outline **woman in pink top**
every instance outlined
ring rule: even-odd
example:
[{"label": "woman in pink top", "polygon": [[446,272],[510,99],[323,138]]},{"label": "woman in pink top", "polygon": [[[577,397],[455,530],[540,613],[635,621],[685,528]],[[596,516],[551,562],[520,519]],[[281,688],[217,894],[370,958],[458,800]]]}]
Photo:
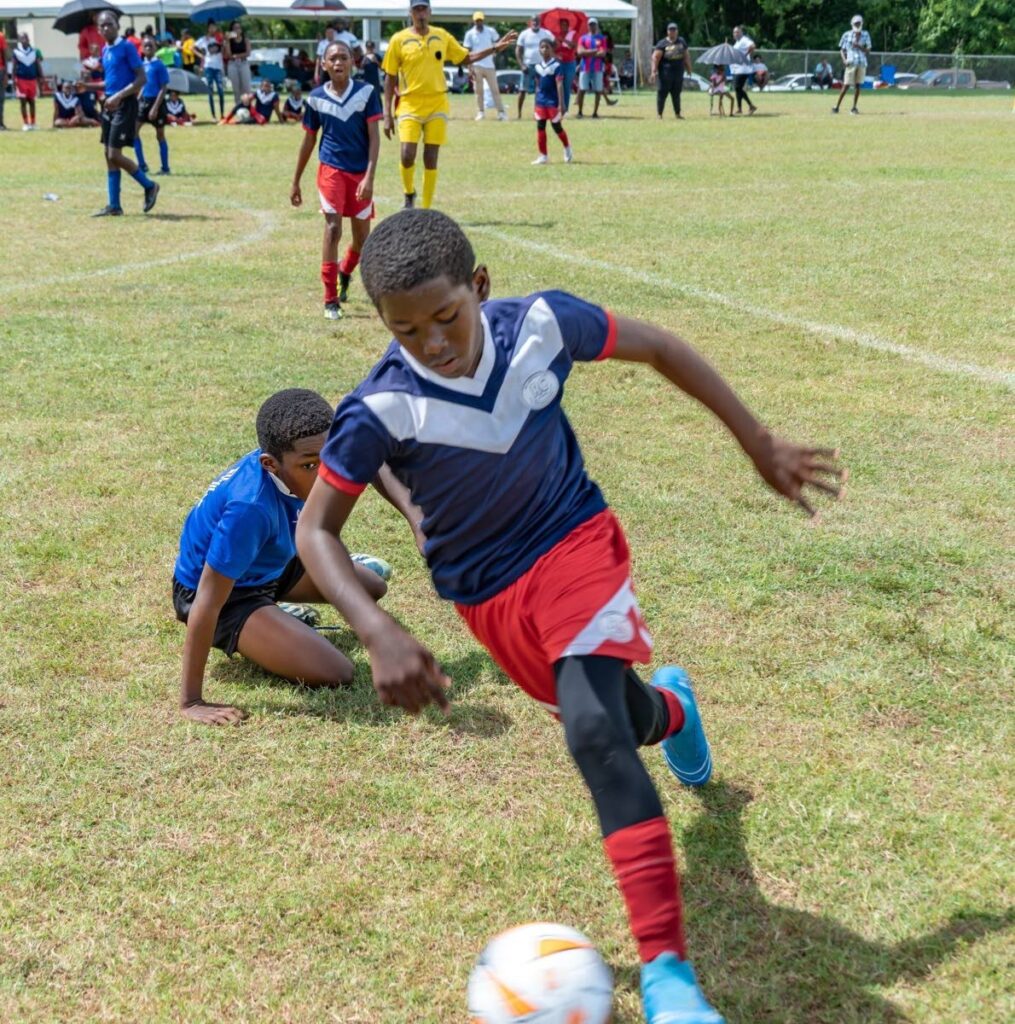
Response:
[{"label": "woman in pink top", "polygon": [[556,58],[560,63],[563,76],[564,100],[564,111],[568,109],[573,87],[573,83],[577,72],[577,50],[579,39],[578,30],[571,28],[569,19],[562,17],[559,22],[559,36],[555,37]]}]

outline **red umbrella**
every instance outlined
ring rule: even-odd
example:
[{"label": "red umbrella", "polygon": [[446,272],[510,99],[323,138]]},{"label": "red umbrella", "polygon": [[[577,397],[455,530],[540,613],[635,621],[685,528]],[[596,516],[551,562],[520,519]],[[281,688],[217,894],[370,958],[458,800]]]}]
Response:
[{"label": "red umbrella", "polygon": [[567,19],[569,23],[569,31],[576,32],[576,40],[587,31],[588,17],[584,12],[562,8],[554,8],[539,14],[540,25],[554,34],[557,39],[562,38],[563,32],[560,24],[562,19]]}]

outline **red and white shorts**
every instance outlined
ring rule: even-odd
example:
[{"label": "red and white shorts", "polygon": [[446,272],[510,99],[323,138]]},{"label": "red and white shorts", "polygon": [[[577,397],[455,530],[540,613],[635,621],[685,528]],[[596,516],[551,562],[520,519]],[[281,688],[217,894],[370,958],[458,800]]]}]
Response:
[{"label": "red and white shorts", "polygon": [[367,220],[374,218],[374,205],[372,199],[362,202],[356,199],[357,188],[365,175],[347,172],[327,164],[321,163],[318,170],[317,183],[322,213],[333,214],[343,217]]},{"label": "red and white shorts", "polygon": [[16,98],[27,100],[35,100],[38,95],[38,79],[23,79],[15,77],[15,88]]},{"label": "red and white shorts", "polygon": [[561,110],[558,106],[544,106],[536,105],[534,109],[534,118],[537,120],[546,120],[552,123],[559,123],[562,117]]},{"label": "red and white shorts", "polygon": [[607,509],[581,524],[548,551],[526,573],[502,591],[478,605],[455,605],[476,639],[487,649],[495,661],[516,684],[553,714],[557,713],[554,664],[565,656],[596,655],[616,658],[628,664],[648,662],[653,645],[631,584],[629,550],[622,528],[613,513]]}]

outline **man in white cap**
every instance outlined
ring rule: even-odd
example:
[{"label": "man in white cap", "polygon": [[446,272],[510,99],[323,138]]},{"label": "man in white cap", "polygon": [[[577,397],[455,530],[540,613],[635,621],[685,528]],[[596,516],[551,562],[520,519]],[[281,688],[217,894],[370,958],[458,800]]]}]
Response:
[{"label": "man in white cap", "polygon": [[[472,66],[477,107],[476,120],[484,120],[485,91],[488,86],[497,109],[497,120],[506,121],[507,117],[499,90],[493,55],[477,60]],[[473,25],[465,34],[463,42],[471,53],[492,48],[499,40],[499,34],[493,29],[485,26],[485,14],[481,11],[476,11],[473,15]]]},{"label": "man in white cap", "polygon": [[843,84],[836,104],[832,109],[833,114],[838,114],[843,100],[851,85],[854,89],[853,104],[850,111],[851,115],[860,114],[857,105],[861,87],[865,78],[868,60],[867,56],[871,48],[871,39],[869,34],[863,27],[863,17],[857,13],[851,20],[851,30],[843,33],[840,40],[839,47],[844,64]]},{"label": "man in white cap", "polygon": [[525,97],[528,92],[536,93],[537,84],[534,67],[541,62],[540,43],[545,39],[555,42],[553,33],[541,27],[538,13],[529,18],[528,27],[517,36],[516,56],[522,75],[521,86],[519,91],[517,112],[519,120],[522,115]]}]

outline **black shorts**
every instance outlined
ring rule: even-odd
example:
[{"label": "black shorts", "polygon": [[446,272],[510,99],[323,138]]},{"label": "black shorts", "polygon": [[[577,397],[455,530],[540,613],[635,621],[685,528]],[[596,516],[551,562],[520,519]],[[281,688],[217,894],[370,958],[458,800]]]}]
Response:
[{"label": "black shorts", "polygon": [[[261,607],[274,605],[286,595],[304,575],[305,570],[298,557],[294,557],[277,579],[260,586],[238,588],[234,587],[220,612],[213,638],[212,645],[231,657],[236,651],[241,630],[250,615]],[[186,624],[196,595],[196,590],[186,587],[174,575],[173,582],[173,604],[178,620]]]},{"label": "black shorts", "polygon": [[152,125],[156,127],[164,127],[166,124],[166,107],[165,102],[160,103],[158,111],[154,120],[149,120],[149,113],[154,100],[142,98],[139,103],[138,128],[144,125]]},{"label": "black shorts", "polygon": [[122,101],[120,105],[113,111],[104,110],[101,119],[101,142],[104,147],[121,149],[133,145],[136,138],[138,114],[138,99],[134,96],[130,96]]}]

